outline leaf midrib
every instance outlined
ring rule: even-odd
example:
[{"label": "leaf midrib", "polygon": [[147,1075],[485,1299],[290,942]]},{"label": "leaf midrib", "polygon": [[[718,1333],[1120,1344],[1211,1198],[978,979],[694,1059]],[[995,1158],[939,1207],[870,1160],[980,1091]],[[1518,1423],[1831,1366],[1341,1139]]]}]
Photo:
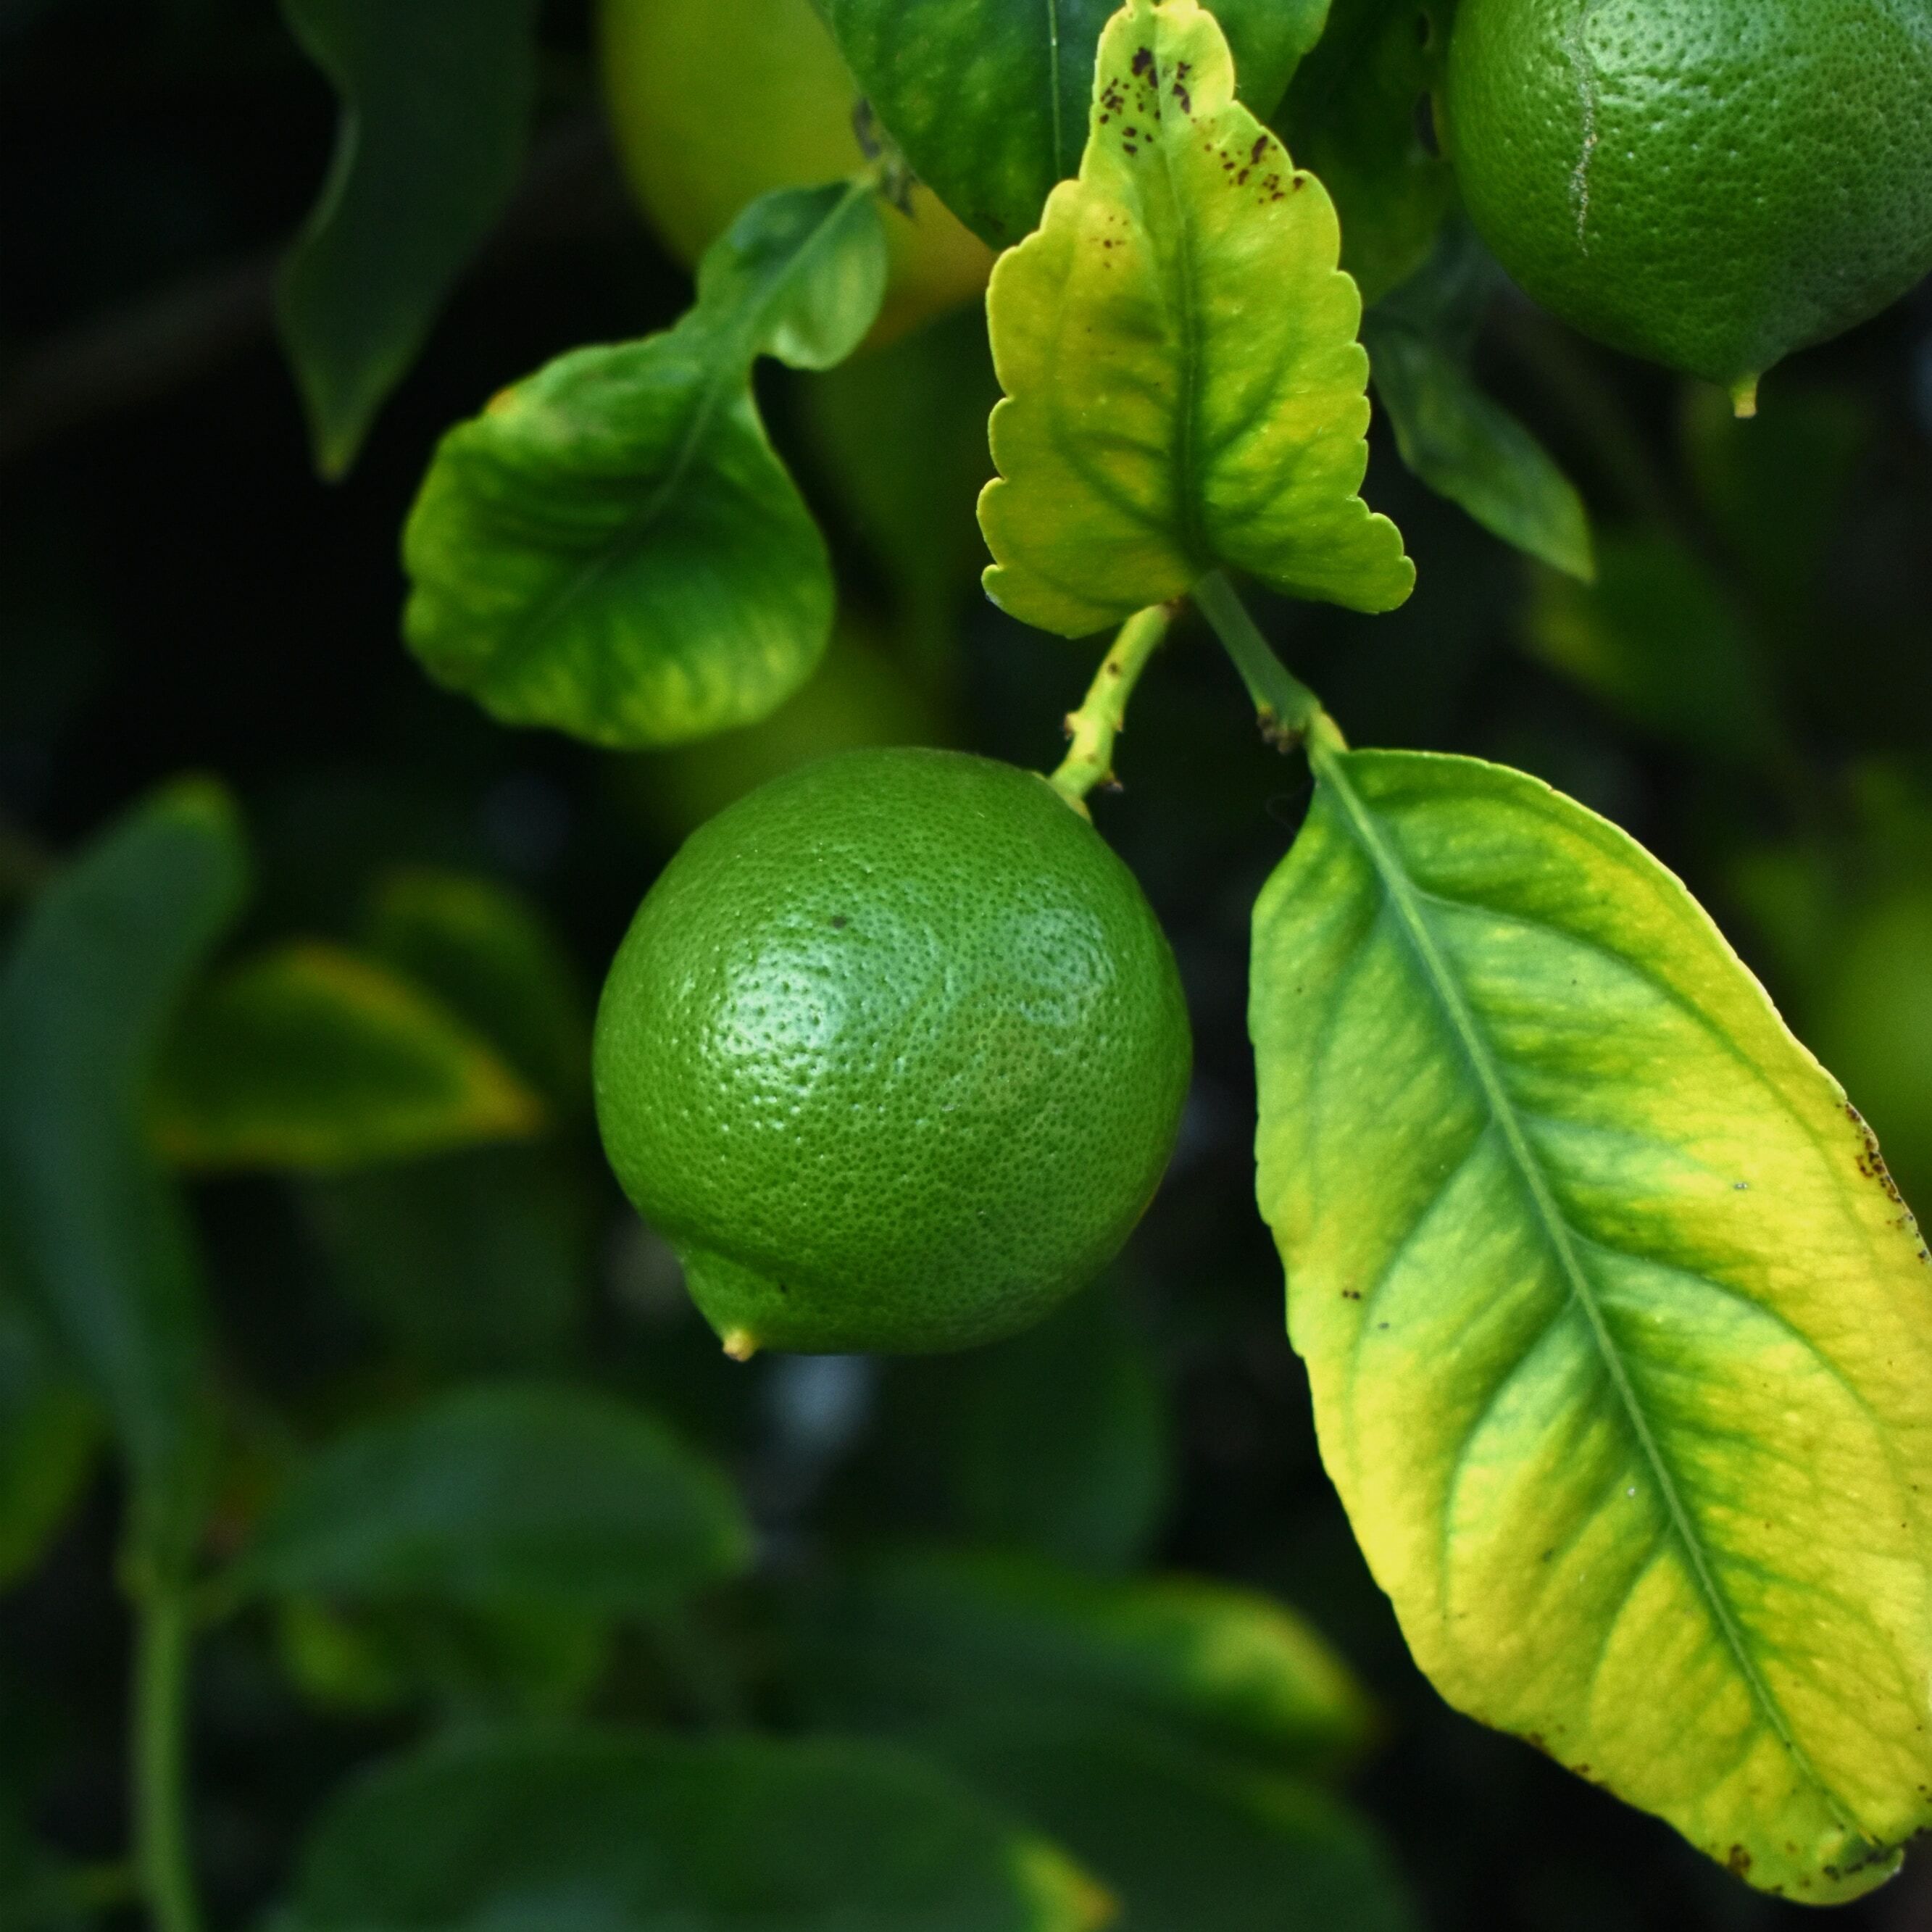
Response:
[{"label": "leaf midrib", "polygon": [[[718,356],[710,375],[698,385],[686,430],[676,446],[668,467],[646,502],[613,533],[596,554],[550,594],[505,638],[496,654],[490,682],[519,668],[533,647],[543,642],[560,615],[613,568],[618,557],[632,553],[676,494],[727,392],[740,380],[748,385],[752,368],[761,352],[764,321],[800,273],[842,222],[855,201],[872,193],[871,182],[856,178],[739,320],[735,332],[740,344],[752,344],[748,353]],[[703,314],[701,302],[676,326],[680,328]]]},{"label": "leaf midrib", "polygon": [[1348,777],[1344,755],[1318,749],[1311,758],[1317,777],[1341,802],[1352,835],[1370,862],[1412,952],[1450,1022],[1484,1094],[1486,1106],[1527,1189],[1546,1241],[1591,1328],[1592,1336],[1646,1465],[1664,1498],[1672,1531],[1686,1556],[1696,1587],[1757,1707],[1795,1766],[1843,1826],[1870,1843],[1882,1842],[1861,1825],[1814,1766],[1745,1646],[1743,1634],[1721,1590],[1603,1313],[1593,1286],[1576,1254],[1572,1232],[1520,1123],[1490,1046],[1437,943],[1415,889]]}]

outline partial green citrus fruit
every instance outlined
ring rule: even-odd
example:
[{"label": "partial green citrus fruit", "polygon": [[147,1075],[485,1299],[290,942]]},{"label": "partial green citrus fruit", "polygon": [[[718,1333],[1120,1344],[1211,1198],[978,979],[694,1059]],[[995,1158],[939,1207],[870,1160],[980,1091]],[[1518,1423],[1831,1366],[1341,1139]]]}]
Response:
[{"label": "partial green citrus fruit", "polygon": [[1152,1196],[1172,1151],[1191,1066],[1190,1030],[1172,954],[1131,873],[1088,824],[1038,776],[960,752],[907,749],[856,751],[784,776],[731,806],[694,834],[648,893],[610,970],[597,1020],[595,1079],[599,1122],[610,1162],[634,1203],[680,1253],[693,1298],[736,1355],[761,1347],[814,1352],[924,1352],[966,1347],[1024,1329],[1095,1274],[1121,1246]]},{"label": "partial green citrus fruit", "polygon": [[[850,176],[865,164],[852,124],[858,92],[830,37],[808,0],[601,0],[599,44],[602,75],[619,152],[632,189],[652,226],[674,255],[692,266],[749,201],[776,188],[816,185]],[[914,189],[909,218],[886,212],[892,271],[885,308],[872,339],[880,342],[980,295],[990,272],[993,254],[926,188]]]},{"label": "partial green citrus fruit", "polygon": [[1598,340],[1726,386],[1748,413],[1760,376],[1792,351],[1835,335],[1882,309],[1932,268],[1932,6],[1924,0],[1462,0],[1450,45],[1442,132],[1470,213],[1490,248],[1532,297]]}]

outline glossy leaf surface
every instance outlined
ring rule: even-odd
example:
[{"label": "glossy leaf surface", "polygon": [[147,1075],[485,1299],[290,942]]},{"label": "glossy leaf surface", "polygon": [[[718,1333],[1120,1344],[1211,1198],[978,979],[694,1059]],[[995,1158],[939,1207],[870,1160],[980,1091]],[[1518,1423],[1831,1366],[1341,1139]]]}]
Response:
[{"label": "glossy leaf surface", "polygon": [[1024,621],[1068,635],[1084,634],[1180,595],[1216,566],[1235,566],[1282,593],[1380,611],[1402,602],[1414,580],[1397,530],[1357,494],[1366,466],[1366,356],[1355,339],[1360,309],[1354,285],[1338,271],[1336,220],[1324,190],[1232,96],[1232,65],[1215,18],[1190,0],[1134,0],[1110,22],[1100,46],[1090,137],[1077,180],[1054,190],[1040,230],[997,265],[988,301],[996,364],[1005,396],[992,418],[992,452],[1000,475],[981,498],[980,521],[995,560],[985,580],[994,601]]},{"label": "glossy leaf surface", "polygon": [[1298,70],[1273,123],[1331,194],[1341,220],[1343,265],[1372,303],[1404,281],[1424,260],[1454,199],[1453,175],[1433,140],[1430,97],[1439,78],[1454,14],[1454,0],[1333,0],[1327,26],[1318,46]]},{"label": "glossy leaf surface", "polygon": [[266,1519],[236,1573],[241,1588],[372,1601],[410,1598],[460,1604],[555,1604],[605,1611],[651,1606],[742,1570],[751,1558],[750,1531],[725,1478],[646,1413],[589,1390],[507,1386],[471,1389],[398,1418],[370,1423],[335,1441],[300,1473]]},{"label": "glossy leaf surface", "polygon": [[1360,1748],[1370,1727],[1369,1706],[1346,1667],[1319,1636],[1288,1608],[1257,1594],[1198,1579],[1168,1577],[1126,1582],[1100,1580],[1020,1556],[930,1553],[879,1558],[856,1573],[823,1607],[826,1685],[841,1720],[916,1730],[932,1722],[979,1721],[993,1710],[1030,1718],[1057,1712],[1070,1721],[1123,1720],[1216,1750],[1304,1768],[1335,1764]]},{"label": "glossy leaf surface", "polygon": [[1376,394],[1384,406],[1402,461],[1426,486],[1457,505],[1495,536],[1568,575],[1587,581],[1594,576],[1594,555],[1588,518],[1580,494],[1526,426],[1481,389],[1470,365],[1481,320],[1500,283],[1500,272],[1468,230],[1457,224],[1419,272],[1364,316],[1363,332]]},{"label": "glossy leaf surface", "polygon": [[1260,1078],[1260,1198],[1287,1265],[1292,1340],[1309,1362],[1324,1457],[1416,1657],[1450,1700],[1663,1816],[1754,1884],[1818,1903],[1877,1884],[1927,1819],[1932,1778],[1932,1269],[1864,1126],[1678,883],[1619,831],[1531,778],[1474,760],[1408,754],[1324,752],[1311,817],[1256,908],[1251,1018]]},{"label": "glossy leaf surface", "polygon": [[166,1028],[187,986],[240,907],[247,868],[242,834],[226,794],[202,782],[165,790],[101,838],[41,893],[19,933],[0,988],[0,1186],[20,1280],[111,1416],[135,1475],[134,1541],[145,1557],[172,1562],[190,1528],[200,1466],[199,1411],[206,1318],[198,1259],[180,1202],[148,1148],[144,1130],[149,1084]]},{"label": "glossy leaf surface", "polygon": [[855,348],[878,310],[886,268],[881,220],[868,190],[858,186],[779,192],[753,204],[704,258],[697,305],[673,330],[638,342],[572,351],[508,390],[443,439],[404,532],[405,562],[413,583],[404,622],[409,644],[438,680],[471,694],[502,723],[548,725],[604,746],[638,747],[684,742],[757,721],[799,688],[822,656],[830,627],[833,593],[824,541],[766,436],[750,387],[752,363],[766,352],[800,368],[828,367]]},{"label": "glossy leaf surface", "polygon": [[289,1920],[292,1932],[363,1932],[373,1926],[543,1932],[1087,1932],[1107,1916],[1099,1892],[1048,1844],[1009,1823],[953,1779],[917,1760],[866,1744],[729,1739],[695,1743],[667,1737],[566,1731],[454,1742],[380,1768],[347,1789],[324,1814],[303,1859]]},{"label": "glossy leaf surface", "polygon": [[487,231],[518,178],[534,96],[536,0],[282,0],[290,28],[343,98],[337,148],[321,197],[285,267],[280,295],[280,326],[308,410],[319,467],[333,477],[349,468],[379,408],[418,353],[453,279]]},{"label": "glossy leaf surface", "polygon": [[1308,1783],[1211,1759],[1135,1728],[1116,1725],[1077,1729],[1038,1722],[1006,1729],[986,1724],[938,1733],[928,1742],[961,1774],[1064,1845],[1121,1901],[1120,1932],[1414,1932],[1422,1922],[1374,1829],[1343,1802]]},{"label": "glossy leaf surface", "polygon": [[[1110,0],[825,0],[824,10],[860,87],[904,149],[915,171],[962,219],[998,248],[1015,244],[1035,226],[1051,189],[1076,172],[1086,135],[1097,43],[1114,7]],[[1273,110],[1298,62],[1319,37],[1330,0],[1222,0],[1216,8],[1234,52],[1244,101],[1264,118]]]},{"label": "glossy leaf surface", "polygon": [[529,1137],[545,1124],[544,1103],[483,1040],[418,987],[365,958],[322,942],[298,941],[262,954],[233,968],[190,1001],[167,1046],[157,1080],[156,1132],[163,1151],[179,1166],[201,1169],[275,1168],[328,1171],[401,1160],[474,1144]]}]

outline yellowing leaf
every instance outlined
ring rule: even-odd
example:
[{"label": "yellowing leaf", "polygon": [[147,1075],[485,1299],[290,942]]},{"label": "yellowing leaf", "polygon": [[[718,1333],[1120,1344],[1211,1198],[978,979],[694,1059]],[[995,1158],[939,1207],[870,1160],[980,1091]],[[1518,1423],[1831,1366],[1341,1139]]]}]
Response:
[{"label": "yellowing leaf", "polygon": [[1252,1019],[1260,1078],[1260,1196],[1287,1265],[1292,1340],[1309,1362],[1324,1459],[1416,1656],[1449,1700],[1664,1818],[1754,1884],[1815,1904],[1858,1895],[1880,1882],[1932,1810],[1932,1269],[1864,1124],[1679,884],[1621,832],[1532,779],[1473,760],[1408,754],[1323,752],[1309,822],[1256,909]]},{"label": "yellowing leaf", "polygon": [[278,1168],[328,1171],[423,1155],[458,1146],[527,1137],[544,1124],[543,1103],[484,1042],[426,992],[371,962],[331,946],[305,941],[289,945],[236,968],[191,1003],[164,1058],[158,1084],[157,1132],[163,1151],[178,1164],[202,1168]]},{"label": "yellowing leaf", "polygon": [[985,580],[994,600],[1024,622],[1073,636],[1178,596],[1216,566],[1237,567],[1282,593],[1379,611],[1402,603],[1414,582],[1399,532],[1357,494],[1366,466],[1367,358],[1356,339],[1361,308],[1355,285],[1339,271],[1336,216],[1324,189],[1234,96],[1234,74],[1221,28],[1196,0],[1130,0],[1102,37],[1089,140],[1078,179],[1054,189],[1040,230],[995,266],[989,304],[996,364],[1006,398],[992,416],[992,451],[1000,475],[982,496],[980,521],[996,562]]}]

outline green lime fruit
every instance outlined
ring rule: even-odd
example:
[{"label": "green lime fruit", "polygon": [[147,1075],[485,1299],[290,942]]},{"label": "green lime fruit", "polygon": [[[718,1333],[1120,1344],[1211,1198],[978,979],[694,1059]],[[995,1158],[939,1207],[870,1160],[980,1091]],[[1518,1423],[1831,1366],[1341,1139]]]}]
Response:
[{"label": "green lime fruit", "polygon": [[1932,7],[1924,0],[1462,0],[1450,42],[1443,104],[1443,136],[1474,223],[1514,278],[1542,304],[1596,339],[1724,386],[1749,414],[1761,374],[1794,350],[1826,339],[1878,313],[1932,268]]},{"label": "green lime fruit", "polygon": [[1190,1031],[1173,956],[1130,872],[1084,820],[1039,776],[961,752],[902,748],[848,752],[774,779],[695,832],[648,893],[614,962],[598,1014],[595,1070],[598,1116],[608,1156],[632,1201],[680,1254],[693,1298],[736,1357],[757,1349],[920,1353],[963,1348],[1017,1332],[1041,1318],[1114,1256],[1149,1202],[1172,1152],[1191,1066]]},{"label": "green lime fruit", "polygon": [[[627,178],[650,224],[673,254],[692,266],[751,200],[777,188],[818,185],[853,175],[864,163],[852,123],[858,90],[809,0],[601,0],[598,56],[614,135]],[[884,310],[872,340],[880,343],[980,295],[991,270],[992,253],[924,188],[914,187],[908,216],[887,212],[891,274]]]}]

